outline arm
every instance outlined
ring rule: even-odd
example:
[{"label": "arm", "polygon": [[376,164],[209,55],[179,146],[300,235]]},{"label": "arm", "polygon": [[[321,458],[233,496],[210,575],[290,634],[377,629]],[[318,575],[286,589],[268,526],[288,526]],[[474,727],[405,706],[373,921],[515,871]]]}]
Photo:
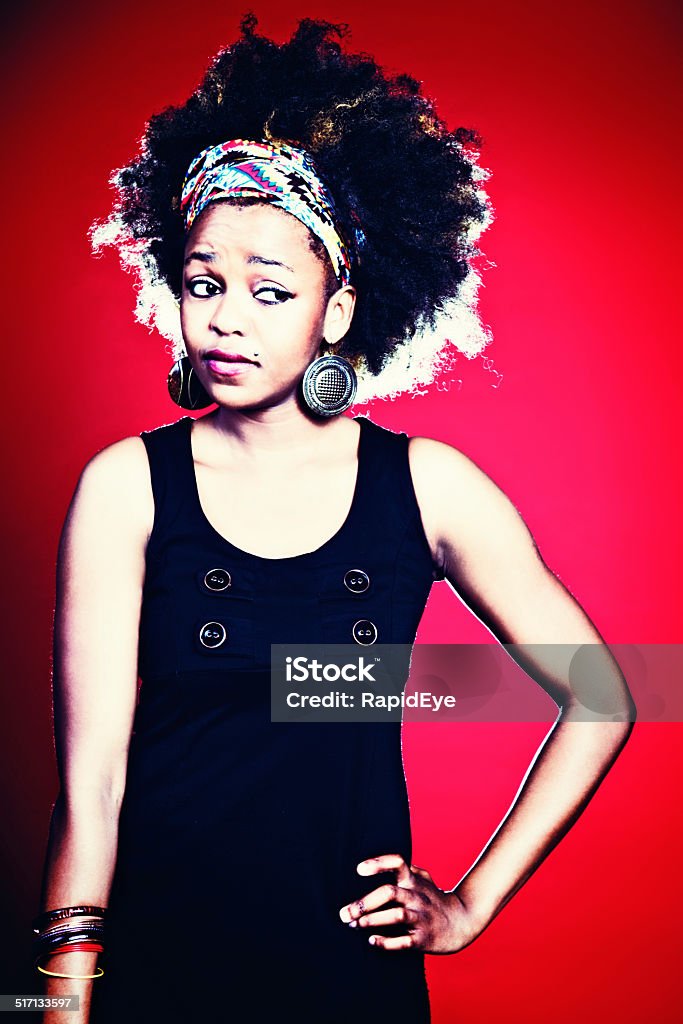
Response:
[{"label": "arm", "polygon": [[[633,726],[636,711],[621,672],[585,612],[546,566],[525,523],[510,500],[472,461],[451,446],[425,438],[411,439],[411,469],[425,529],[435,560],[441,565],[447,581],[501,644],[515,644],[515,659],[558,703],[561,712],[535,757],[507,815],[479,858],[451,893],[441,894],[426,871],[398,863],[393,855],[362,867],[362,874],[396,867],[398,885],[411,895],[395,891],[383,897],[403,901],[403,920],[412,926],[412,938],[377,939],[387,950],[417,945],[432,953],[454,952],[465,947],[483,931],[544,860],[580,816],[623,747]],[[571,684],[566,645],[592,644],[594,666],[600,667],[599,680],[591,680],[594,694],[598,685],[602,714],[592,714],[592,721],[585,721],[585,710]],[[368,914],[370,925],[389,924],[389,918]],[[358,916],[354,904],[347,916]]]},{"label": "arm", "polygon": [[[54,641],[53,693],[56,755],[61,788],[52,812],[41,898],[41,911],[81,903],[106,907],[116,860],[119,812],[125,786],[126,766],[136,700],[138,635],[146,544],[154,514],[147,459],[142,440],[129,437],[97,454],[84,469],[68,512],[59,546]],[[47,1011],[44,1024],[87,1021],[92,987],[98,980],[77,981],[36,974],[43,982],[46,995],[80,994],[81,1011]],[[48,970],[68,974],[95,974],[97,952],[70,952],[51,956],[41,963]]]}]

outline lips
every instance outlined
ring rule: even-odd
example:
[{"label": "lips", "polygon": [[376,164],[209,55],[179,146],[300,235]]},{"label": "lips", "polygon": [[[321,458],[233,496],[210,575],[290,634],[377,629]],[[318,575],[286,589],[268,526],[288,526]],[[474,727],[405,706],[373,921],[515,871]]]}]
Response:
[{"label": "lips", "polygon": [[231,378],[239,378],[244,375],[248,375],[250,370],[258,366],[259,364],[240,353],[223,351],[219,349],[213,349],[205,353],[203,357],[208,370],[214,380],[219,383],[224,383]]},{"label": "lips", "polygon": [[204,354],[204,360],[220,363],[241,364],[249,364],[256,365],[254,361],[239,353],[225,351],[217,349],[213,349]]}]

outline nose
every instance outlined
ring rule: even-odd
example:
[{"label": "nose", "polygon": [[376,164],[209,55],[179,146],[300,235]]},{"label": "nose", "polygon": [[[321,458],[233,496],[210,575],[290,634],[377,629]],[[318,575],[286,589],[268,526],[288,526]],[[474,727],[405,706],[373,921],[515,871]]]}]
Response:
[{"label": "nose", "polygon": [[239,288],[233,287],[225,290],[219,300],[213,307],[212,314],[209,325],[210,329],[220,335],[226,335],[237,334],[244,337],[248,332],[248,316],[246,305],[248,296],[240,294]]}]

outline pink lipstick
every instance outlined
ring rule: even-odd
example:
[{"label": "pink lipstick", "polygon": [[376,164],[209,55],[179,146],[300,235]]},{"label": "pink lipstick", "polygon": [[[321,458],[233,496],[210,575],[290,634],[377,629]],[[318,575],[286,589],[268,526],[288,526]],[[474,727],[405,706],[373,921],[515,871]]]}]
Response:
[{"label": "pink lipstick", "polygon": [[209,369],[218,378],[232,377],[241,374],[258,364],[240,353],[223,351],[219,349],[211,349],[203,357]]}]

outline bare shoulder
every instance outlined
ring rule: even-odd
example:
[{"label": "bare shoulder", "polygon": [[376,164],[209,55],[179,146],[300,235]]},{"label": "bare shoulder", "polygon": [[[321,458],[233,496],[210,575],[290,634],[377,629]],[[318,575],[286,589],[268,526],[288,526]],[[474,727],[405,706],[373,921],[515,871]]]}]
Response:
[{"label": "bare shoulder", "polygon": [[101,482],[120,477],[149,477],[147,452],[141,437],[136,435],[126,437],[110,444],[93,455],[86,464],[82,474],[99,475]]},{"label": "bare shoulder", "polygon": [[129,534],[135,534],[146,541],[151,531],[154,517],[154,507],[148,458],[144,443],[139,436],[129,436],[108,445],[90,458],[81,472],[71,505],[70,514],[96,520],[102,529],[124,530]]},{"label": "bare shoulder", "polygon": [[486,480],[493,483],[487,475],[473,460],[460,450],[445,442],[422,436],[416,436],[409,439],[409,455],[411,472],[414,477],[415,484],[422,487],[426,497],[428,491],[433,493],[437,490],[465,489],[469,485],[477,481],[481,486]]},{"label": "bare shoulder", "polygon": [[432,438],[417,436],[409,440],[409,458],[411,474],[426,534],[436,561],[444,570],[457,559],[461,560],[477,552],[481,555],[485,548],[492,552],[494,545],[533,544],[525,525],[510,498],[474,460],[452,445]]},{"label": "bare shoulder", "polygon": [[[470,609],[501,643],[578,644],[601,642],[600,634],[576,600],[546,563],[527,524],[513,502],[485,471],[464,453],[446,443],[423,437],[410,438],[409,449],[410,469],[426,533],[444,577]],[[559,703],[568,698],[569,689],[565,681],[554,678],[551,670],[553,693]]]}]

